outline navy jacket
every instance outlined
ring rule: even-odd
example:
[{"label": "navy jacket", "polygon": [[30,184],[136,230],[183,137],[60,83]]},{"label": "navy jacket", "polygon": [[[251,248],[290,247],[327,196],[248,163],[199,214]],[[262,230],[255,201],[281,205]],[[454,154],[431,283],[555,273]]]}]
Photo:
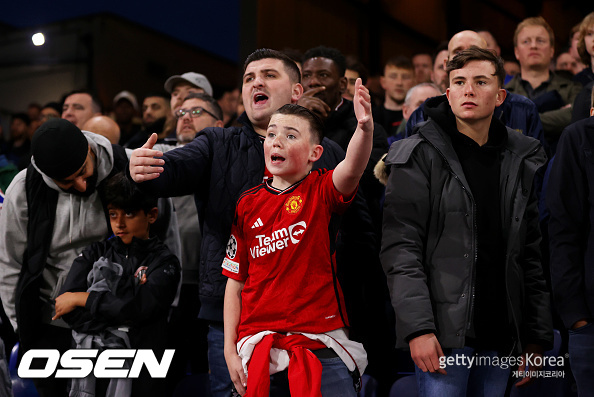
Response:
[{"label": "navy jacket", "polygon": [[[201,307],[199,317],[211,321],[223,321],[223,299],[227,279],[222,273],[221,265],[225,255],[226,245],[230,235],[237,199],[244,191],[262,183],[265,170],[264,154],[261,138],[254,130],[245,112],[237,120],[243,124],[243,127],[215,128],[207,128],[198,133],[192,142],[164,154],[164,172],[156,179],[138,184],[142,190],[163,197],[181,196],[193,194],[198,211],[203,238],[200,251],[199,282]],[[322,168],[333,169],[345,156],[339,145],[325,138],[322,143],[324,150],[322,157],[314,164],[314,168]]]},{"label": "navy jacket", "polygon": [[554,300],[565,326],[569,328],[577,321],[583,319],[592,319],[594,315],[594,233],[591,228],[594,223],[594,204],[592,200],[592,192],[594,192],[594,116],[572,124],[565,129],[561,136],[549,179],[547,193],[547,204],[550,211],[549,232],[551,259],[550,266]]}]

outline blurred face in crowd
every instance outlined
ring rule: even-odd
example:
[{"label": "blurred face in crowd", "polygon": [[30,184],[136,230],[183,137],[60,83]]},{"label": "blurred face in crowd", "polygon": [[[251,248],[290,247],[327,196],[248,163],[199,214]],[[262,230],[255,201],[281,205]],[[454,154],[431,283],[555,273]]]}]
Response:
[{"label": "blurred face in crowd", "polygon": [[414,71],[397,67],[393,65],[386,65],[384,71],[384,76],[381,77],[380,81],[381,85],[385,92],[386,98],[398,104],[403,104],[407,92],[414,84]]},{"label": "blurred face in crowd", "polygon": [[350,69],[346,69],[345,72],[345,76],[347,80],[347,88],[345,92],[343,93],[343,97],[352,101],[354,97],[355,91],[355,85],[356,79],[360,77],[359,73],[357,71]]},{"label": "blurred face in crowd", "polygon": [[578,61],[574,58],[567,52],[561,54],[557,57],[556,64],[556,70],[564,70],[570,72],[571,74],[575,74],[579,72],[578,67]]},{"label": "blurred face in crowd", "polygon": [[517,42],[514,53],[522,68],[531,69],[548,69],[554,54],[554,49],[551,45],[550,37],[546,29],[542,26],[533,25],[524,27],[518,34],[517,38]]},{"label": "blurred face in crowd", "polygon": [[209,103],[194,97],[183,102],[182,106],[179,109],[185,114],[181,117],[178,110],[177,116],[177,137],[178,143],[183,144],[188,143],[193,140],[197,133],[208,127],[223,127],[222,121],[221,121],[211,114],[207,113],[209,112],[215,114]]},{"label": "blurred face in crowd", "polygon": [[511,61],[505,61],[504,64],[504,71],[505,69],[507,75],[514,76],[520,73],[520,66],[517,62]]},{"label": "blurred face in crowd", "polygon": [[429,86],[424,86],[411,89],[412,90],[408,104],[405,100],[403,107],[403,115],[404,119],[409,120],[410,116],[426,99],[437,96],[441,95],[442,93],[433,87]]},{"label": "blurred face in crowd", "polygon": [[79,128],[82,128],[85,122],[89,120],[92,117],[98,114],[93,109],[92,97],[88,94],[84,93],[77,93],[69,96],[66,99],[63,106],[62,118],[68,120]]},{"label": "blurred face in crowd", "polygon": [[125,99],[120,99],[116,104],[114,108],[114,117],[116,122],[120,124],[127,124],[131,122],[136,112],[131,102]]},{"label": "blurred face in crowd", "polygon": [[283,63],[280,59],[269,58],[254,61],[247,65],[243,78],[242,92],[243,106],[248,117],[259,134],[265,136],[269,121],[273,113],[282,106],[289,103],[296,103],[303,93],[303,87],[300,83],[291,81]]},{"label": "blurred face in crowd", "polygon": [[448,82],[447,78],[447,74],[445,71],[445,65],[447,61],[448,57],[448,50],[444,49],[439,52],[436,56],[434,61],[432,75],[432,82],[439,86],[443,93],[445,92]]},{"label": "blurred face in crowd", "polygon": [[15,118],[11,121],[10,128],[10,137],[12,141],[17,141],[22,139],[28,136],[28,126],[26,122],[20,118]]},{"label": "blurred face in crowd", "polygon": [[453,112],[457,119],[470,124],[491,119],[495,107],[501,105],[506,95],[506,91],[499,87],[499,81],[495,75],[495,65],[488,61],[477,61],[469,61],[463,68],[450,71],[450,85],[446,92],[447,97]]},{"label": "blurred face in crowd", "polygon": [[143,104],[142,108],[142,112],[143,125],[149,125],[155,122],[160,119],[167,118],[171,114],[170,107],[165,98],[158,96],[154,96],[145,98]]},{"label": "blurred face in crowd", "polygon": [[234,115],[237,109],[238,104],[240,95],[240,89],[234,89],[233,91],[229,91],[224,93],[222,97],[217,101],[222,110],[224,115],[230,116]]},{"label": "blurred face in crowd", "polygon": [[416,83],[429,82],[431,81],[432,61],[432,57],[428,54],[418,54],[412,57],[412,61],[414,68],[415,79]]},{"label": "blurred face in crowd", "polygon": [[195,86],[187,82],[180,82],[175,85],[171,94],[170,106],[171,108],[172,114],[175,118],[175,113],[181,106],[186,96],[190,93],[204,93],[203,89]]},{"label": "blurred face in crowd", "polygon": [[305,61],[302,66],[302,84],[305,91],[319,87],[325,87],[324,90],[315,94],[316,97],[322,100],[333,109],[340,103],[341,97],[347,86],[347,79],[339,74],[338,68],[332,59],[321,57],[314,57]]},{"label": "blurred face in crowd", "polygon": [[60,113],[53,108],[51,107],[46,107],[41,110],[41,112],[40,119],[42,123],[47,121],[52,118],[59,118],[61,117]]}]

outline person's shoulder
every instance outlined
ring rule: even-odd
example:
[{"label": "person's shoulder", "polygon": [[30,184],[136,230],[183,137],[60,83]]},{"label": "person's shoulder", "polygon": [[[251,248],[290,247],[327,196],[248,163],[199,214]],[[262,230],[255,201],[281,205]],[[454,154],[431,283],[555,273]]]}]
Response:
[{"label": "person's shoulder", "polygon": [[27,173],[27,167],[18,173],[12,180],[7,189],[4,196],[9,197],[18,196],[25,193],[25,189]]},{"label": "person's shoulder", "polygon": [[257,198],[257,197],[262,191],[266,189],[265,184],[267,182],[264,182],[260,184],[247,190],[240,194],[239,198],[238,198],[237,202],[238,208],[240,203],[243,205],[246,203],[251,201]]},{"label": "person's shoulder", "polygon": [[406,164],[410,158],[417,148],[422,147],[425,141],[418,133],[407,138],[396,141],[391,145],[388,153],[384,161],[388,165],[399,165]]},{"label": "person's shoulder", "polygon": [[581,141],[591,136],[594,136],[594,117],[588,117],[588,118],[576,121],[565,128],[562,134],[560,139],[576,141],[578,140]]}]

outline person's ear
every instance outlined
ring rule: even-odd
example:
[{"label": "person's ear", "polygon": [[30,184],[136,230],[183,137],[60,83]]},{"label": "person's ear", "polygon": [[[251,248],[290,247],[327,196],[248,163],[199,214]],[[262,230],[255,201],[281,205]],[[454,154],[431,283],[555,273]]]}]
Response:
[{"label": "person's ear", "polygon": [[214,127],[220,127],[220,128],[224,127],[223,121],[221,120],[217,120],[214,125]]},{"label": "person's ear", "polygon": [[340,93],[341,95],[346,92],[348,85],[348,79],[344,76],[339,79],[339,85]]},{"label": "person's ear", "polygon": [[303,94],[304,91],[303,86],[299,83],[295,83],[292,88],[292,90],[291,103],[296,104]]},{"label": "person's ear", "polygon": [[323,152],[324,148],[320,145],[314,145],[311,151],[309,159],[310,162],[313,163],[318,160],[321,156]]},{"label": "person's ear", "polygon": [[500,106],[504,101],[507,95],[507,91],[503,88],[501,88],[498,90],[497,97],[496,107]]},{"label": "person's ear", "polygon": [[158,215],[158,208],[156,207],[154,207],[147,212],[147,216],[149,224],[153,224],[157,219]]}]

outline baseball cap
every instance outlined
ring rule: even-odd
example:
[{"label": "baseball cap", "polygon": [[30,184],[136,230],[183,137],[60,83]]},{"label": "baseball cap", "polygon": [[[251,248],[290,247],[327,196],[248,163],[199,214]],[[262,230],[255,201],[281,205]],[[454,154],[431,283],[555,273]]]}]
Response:
[{"label": "baseball cap", "polygon": [[121,99],[125,99],[129,101],[132,105],[136,111],[139,111],[139,107],[138,102],[136,96],[132,93],[128,91],[125,90],[120,92],[114,97],[113,102],[114,107]]},{"label": "baseball cap", "polygon": [[171,94],[173,90],[175,85],[180,82],[187,82],[195,86],[204,90],[208,95],[213,96],[213,90],[211,85],[208,79],[203,74],[192,72],[187,72],[180,75],[176,75],[172,76],[165,81],[164,87],[167,92]]}]

